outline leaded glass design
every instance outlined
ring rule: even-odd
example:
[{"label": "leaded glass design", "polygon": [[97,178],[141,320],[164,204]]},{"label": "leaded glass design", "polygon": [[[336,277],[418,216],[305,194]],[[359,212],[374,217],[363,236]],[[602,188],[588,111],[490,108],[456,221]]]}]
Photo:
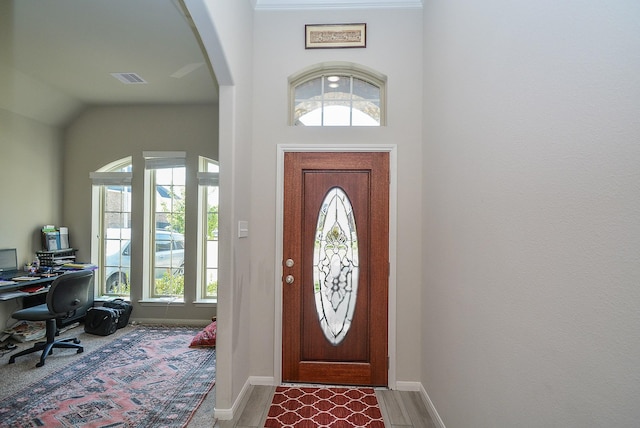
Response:
[{"label": "leaded glass design", "polygon": [[315,237],[313,269],[315,302],[319,321],[323,332],[328,341],[335,346],[341,343],[348,333],[354,314],[357,296],[359,266],[358,257],[358,241],[355,220],[351,203],[346,193],[340,187],[335,187],[329,190],[322,203],[318,218]]}]

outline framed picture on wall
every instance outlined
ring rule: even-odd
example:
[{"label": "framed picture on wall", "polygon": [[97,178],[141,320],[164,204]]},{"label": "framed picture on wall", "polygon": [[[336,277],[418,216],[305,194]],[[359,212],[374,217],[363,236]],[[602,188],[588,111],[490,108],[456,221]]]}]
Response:
[{"label": "framed picture on wall", "polygon": [[366,23],[357,23],[355,24],[311,24],[305,25],[305,49],[336,48],[366,48]]}]

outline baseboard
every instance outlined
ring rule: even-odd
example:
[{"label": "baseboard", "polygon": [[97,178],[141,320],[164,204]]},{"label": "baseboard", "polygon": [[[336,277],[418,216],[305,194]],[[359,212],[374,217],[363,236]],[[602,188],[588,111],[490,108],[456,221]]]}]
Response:
[{"label": "baseboard", "polygon": [[231,409],[223,409],[215,408],[214,406],[214,418],[218,420],[232,420],[233,418],[233,410]]},{"label": "baseboard", "polygon": [[214,418],[221,420],[232,420],[237,412],[241,407],[245,399],[250,388],[251,384],[248,378],[230,409],[226,409],[214,408]]},{"label": "baseboard", "polygon": [[241,407],[249,391],[250,387],[254,385],[271,386],[276,386],[275,377],[265,376],[250,376],[247,380],[235,401],[230,409],[224,409],[214,408],[214,414],[216,419],[223,420],[232,420],[237,412]]},{"label": "baseboard", "polygon": [[396,381],[396,389],[400,391],[419,391],[423,390],[422,385],[420,382],[398,381]]},{"label": "baseboard", "polygon": [[422,383],[418,382],[396,381],[396,389],[400,391],[416,391],[420,393],[430,415],[433,421],[437,428],[446,428],[433,403],[426,391]]},{"label": "baseboard", "polygon": [[206,326],[211,323],[211,319],[203,320],[191,319],[187,320],[183,319],[169,319],[163,318],[159,319],[153,318],[136,318],[131,320],[131,324],[136,325],[136,324],[149,325],[172,326],[179,326],[202,327]]},{"label": "baseboard", "polygon": [[275,378],[271,376],[250,376],[248,381],[251,385],[272,386],[277,386],[275,380]]}]

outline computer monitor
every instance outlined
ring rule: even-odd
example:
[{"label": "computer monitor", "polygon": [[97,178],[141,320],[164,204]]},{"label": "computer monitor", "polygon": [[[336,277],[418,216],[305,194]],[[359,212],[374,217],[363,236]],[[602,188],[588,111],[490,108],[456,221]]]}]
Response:
[{"label": "computer monitor", "polygon": [[0,249],[0,272],[17,270],[17,251],[14,247],[13,249]]}]

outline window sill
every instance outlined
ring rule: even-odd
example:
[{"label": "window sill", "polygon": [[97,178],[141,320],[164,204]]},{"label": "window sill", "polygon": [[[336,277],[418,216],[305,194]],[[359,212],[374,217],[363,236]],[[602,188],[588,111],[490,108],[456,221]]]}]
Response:
[{"label": "window sill", "polygon": [[97,303],[111,301],[115,299],[122,299],[125,301],[130,302],[131,300],[129,296],[97,296],[99,297],[94,297],[94,302],[99,302]]},{"label": "window sill", "polygon": [[217,299],[200,299],[192,302],[195,306],[200,307],[213,307],[217,306]]},{"label": "window sill", "polygon": [[146,299],[138,300],[138,304],[142,306],[147,306],[151,307],[156,306],[165,306],[169,305],[184,306],[185,304],[184,299],[172,298],[150,298]]}]

